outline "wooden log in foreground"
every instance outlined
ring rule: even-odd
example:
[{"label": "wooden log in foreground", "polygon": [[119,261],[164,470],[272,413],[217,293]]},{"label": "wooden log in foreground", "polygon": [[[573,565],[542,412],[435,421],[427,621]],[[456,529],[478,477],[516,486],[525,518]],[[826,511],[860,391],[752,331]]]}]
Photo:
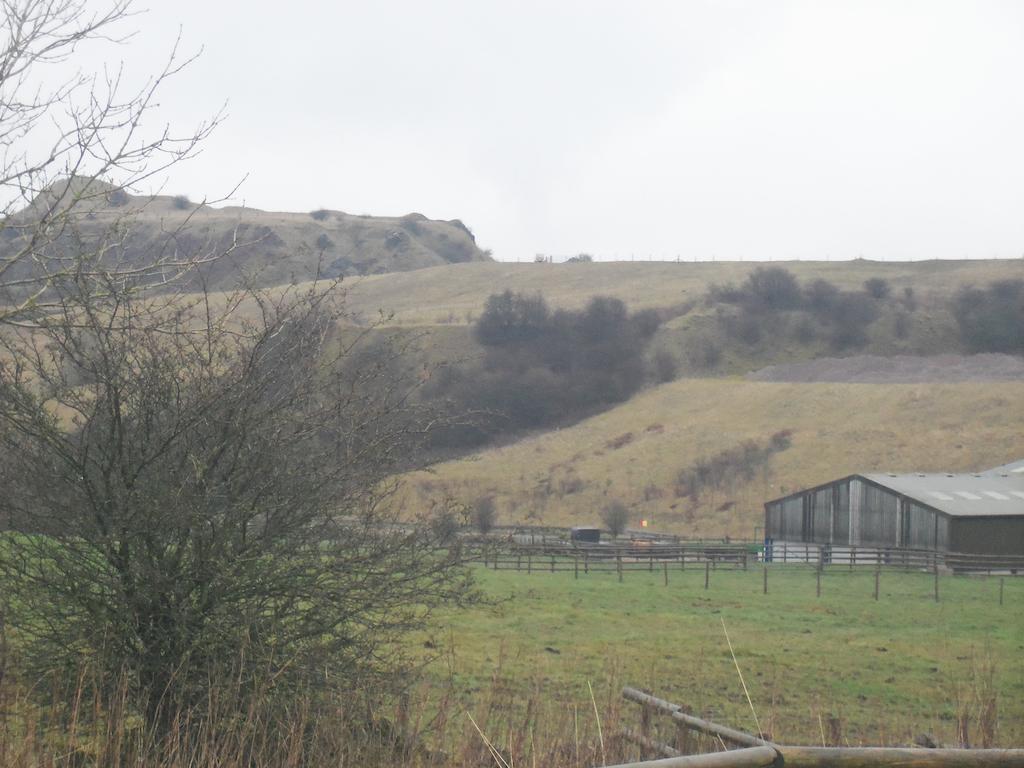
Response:
[{"label": "wooden log in foreground", "polygon": [[676,722],[697,731],[720,738],[724,741],[746,747],[754,747],[770,745],[770,743],[753,735],[692,716],[683,712],[679,706],[670,702],[650,695],[631,687],[626,687],[621,694],[624,698],[669,714]]},{"label": "wooden log in foreground", "polygon": [[608,768],[939,768],[1024,768],[1024,749],[986,749],[982,750],[958,749],[844,748],[762,746],[698,755],[684,756],[616,765]]},{"label": "wooden log in foreground", "polygon": [[780,765],[786,768],[1024,768],[1024,749],[957,749],[809,747],[780,745],[776,747],[781,757]]},{"label": "wooden log in foreground", "polygon": [[641,747],[650,752],[655,752],[667,757],[676,757],[682,755],[680,751],[671,746],[647,737],[633,729],[628,728],[624,728],[619,732],[623,738]]},{"label": "wooden log in foreground", "polygon": [[773,765],[778,755],[773,748],[765,746],[698,755],[673,757],[649,761],[615,765],[607,768],[767,768]]}]

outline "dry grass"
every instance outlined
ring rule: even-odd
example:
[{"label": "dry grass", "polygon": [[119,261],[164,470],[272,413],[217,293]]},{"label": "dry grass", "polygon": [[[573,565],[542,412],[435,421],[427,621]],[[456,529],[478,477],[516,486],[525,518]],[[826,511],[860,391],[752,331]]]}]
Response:
[{"label": "dry grass", "polygon": [[[902,384],[770,383],[735,380],[690,379],[677,381],[641,393],[623,405],[568,428],[540,434],[408,477],[405,502],[414,507],[442,492],[466,499],[494,495],[500,524],[537,523],[556,525],[595,524],[609,499],[619,499],[632,508],[635,521],[646,516],[655,529],[690,535],[724,535],[751,537],[763,518],[763,501],[797,489],[859,471],[970,471],[1003,464],[1024,455],[1024,382],[971,382],[947,384]],[[696,501],[677,493],[677,474],[697,460],[752,440],[761,442],[780,430],[792,430],[792,447],[779,453],[754,480],[704,494]],[[635,438],[619,445],[608,440],[630,432]]]},{"label": "dry grass", "polygon": [[[365,277],[352,282],[352,307],[368,314],[381,309],[395,313],[395,321],[404,324],[432,324],[450,312],[458,323],[469,317],[479,314],[488,295],[506,289],[524,292],[542,292],[553,307],[579,309],[595,294],[621,297],[633,310],[672,306],[701,298],[712,283],[742,282],[750,271],[763,264],[746,262],[648,263],[619,262],[587,264],[535,264],[481,263],[459,264],[385,275]],[[1021,265],[1019,260],[971,260],[965,261],[893,262],[850,261],[846,262],[776,262],[772,265],[786,267],[802,281],[824,278],[842,288],[860,289],[867,278],[877,276],[889,280],[896,295],[911,286],[919,298],[926,300],[931,294],[950,295],[963,283],[983,284],[997,279],[1020,278]]]}]

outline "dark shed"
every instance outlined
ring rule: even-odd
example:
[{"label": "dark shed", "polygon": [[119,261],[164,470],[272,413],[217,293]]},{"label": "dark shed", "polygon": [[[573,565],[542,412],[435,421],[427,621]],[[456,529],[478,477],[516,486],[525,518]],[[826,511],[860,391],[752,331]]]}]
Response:
[{"label": "dark shed", "polygon": [[587,543],[599,543],[601,536],[601,529],[590,527],[573,527],[570,531],[570,538],[572,542]]}]

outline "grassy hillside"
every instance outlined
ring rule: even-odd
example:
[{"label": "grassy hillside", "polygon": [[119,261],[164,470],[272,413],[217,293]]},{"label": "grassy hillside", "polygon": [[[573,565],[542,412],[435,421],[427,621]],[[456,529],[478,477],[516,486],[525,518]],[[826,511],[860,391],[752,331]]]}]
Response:
[{"label": "grassy hillside", "polygon": [[[744,262],[612,263],[542,264],[477,263],[442,266],[409,273],[364,277],[351,284],[352,307],[366,313],[382,309],[395,313],[395,322],[407,324],[430,324],[447,321],[462,323],[480,314],[488,294],[506,289],[523,292],[542,292],[553,307],[581,308],[592,295],[601,294],[619,297],[633,309],[666,307],[701,299],[712,284],[739,283],[762,263]],[[895,293],[912,286],[923,303],[931,296],[948,296],[964,283],[980,284],[999,279],[1021,278],[1024,266],[1020,260],[994,260],[883,262],[858,260],[841,262],[772,262],[772,266],[785,267],[803,282],[822,277],[842,288],[859,289],[869,277],[882,277],[890,282]]]},{"label": "grassy hillside", "polygon": [[[410,476],[406,485],[407,503],[418,506],[444,493],[469,501],[483,495],[496,496],[500,522],[566,525],[599,523],[602,508],[613,498],[628,504],[636,521],[645,516],[655,529],[688,535],[724,535],[751,537],[762,521],[764,500],[856,471],[971,471],[1024,457],[1024,382],[969,382],[950,384],[848,384],[752,382],[734,379],[683,379],[645,391],[621,406],[567,428],[530,437]],[[774,433],[791,430],[791,446],[754,467],[755,478],[704,490],[695,501],[677,488],[679,472],[751,440],[763,447]]]}]

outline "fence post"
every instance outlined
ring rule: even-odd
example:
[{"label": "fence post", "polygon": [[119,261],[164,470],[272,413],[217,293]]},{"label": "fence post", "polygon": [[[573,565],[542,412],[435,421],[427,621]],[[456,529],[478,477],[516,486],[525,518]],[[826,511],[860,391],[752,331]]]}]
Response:
[{"label": "fence post", "polygon": [[934,598],[935,602],[939,602],[939,570],[937,562],[934,567]]},{"label": "fence post", "polygon": [[766,560],[763,564],[763,594],[768,595],[768,564]]},{"label": "fence post", "polygon": [[589,575],[589,553],[585,551],[584,556],[584,573]]},{"label": "fence post", "polygon": [[578,557],[574,554],[574,579],[578,579],[579,572],[578,565]]},{"label": "fence post", "polygon": [[516,562],[516,570],[518,573],[521,569],[521,554],[517,553]]},{"label": "fence post", "polygon": [[680,570],[685,572],[686,553],[685,549],[680,549]]},{"label": "fence post", "polygon": [[551,557],[550,567],[551,573],[555,573],[555,557],[553,554]]},{"label": "fence post", "polygon": [[877,601],[879,598],[879,593],[880,571],[880,565],[876,565],[875,575],[874,598]]},{"label": "fence post", "polygon": [[532,573],[532,553],[528,553],[527,558],[527,573],[530,574]]},{"label": "fence post", "polygon": [[816,597],[821,598],[821,578],[822,572],[820,566],[816,571]]},{"label": "fence post", "polygon": [[617,553],[616,556],[617,567],[618,575],[618,579],[620,583],[623,581],[623,569],[622,562],[621,553]]},{"label": "fence post", "polygon": [[649,572],[653,573],[654,568],[653,567],[654,560],[652,554],[650,557],[649,555]]},{"label": "fence post", "polygon": [[663,563],[664,571],[664,586],[668,587],[668,565],[667,561]]},{"label": "fence post", "polygon": [[1003,600],[1004,578],[1002,577],[1000,578],[999,593],[999,605],[1002,606],[1003,604]]},{"label": "fence post", "polygon": [[704,587],[706,591],[709,587],[710,565],[710,561],[705,557],[705,585]]}]

